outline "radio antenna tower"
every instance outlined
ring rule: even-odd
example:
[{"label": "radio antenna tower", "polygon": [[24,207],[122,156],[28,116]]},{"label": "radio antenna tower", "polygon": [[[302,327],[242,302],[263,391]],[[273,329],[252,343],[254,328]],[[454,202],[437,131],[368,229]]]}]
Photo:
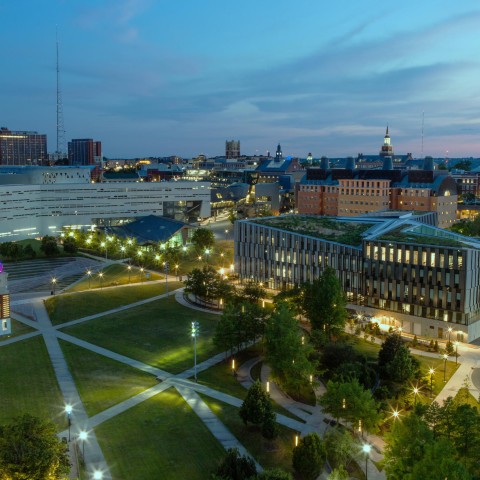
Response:
[{"label": "radio antenna tower", "polygon": [[424,112],[422,112],[422,121],[421,138],[421,158],[424,158]]},{"label": "radio antenna tower", "polygon": [[58,28],[58,25],[56,28],[56,82],[57,92],[56,119],[57,131],[56,156],[59,158],[64,158],[65,154],[65,135],[63,113],[63,107],[61,91],[60,86],[60,78],[59,55]]}]

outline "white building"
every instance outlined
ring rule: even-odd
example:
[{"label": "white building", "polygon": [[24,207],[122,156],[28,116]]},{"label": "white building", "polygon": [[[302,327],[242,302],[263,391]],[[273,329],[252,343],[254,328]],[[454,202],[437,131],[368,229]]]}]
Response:
[{"label": "white building", "polygon": [[64,227],[87,228],[92,226],[118,224],[143,216],[155,215],[184,220],[210,217],[210,182],[173,181],[167,182],[128,182],[90,183],[90,168],[74,167],[18,167],[0,170],[0,241],[18,240],[52,234],[57,234]]}]

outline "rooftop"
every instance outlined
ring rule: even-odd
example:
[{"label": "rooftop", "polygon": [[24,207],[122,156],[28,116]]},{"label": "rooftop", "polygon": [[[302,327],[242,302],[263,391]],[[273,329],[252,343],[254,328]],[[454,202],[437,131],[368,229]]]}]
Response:
[{"label": "rooftop", "polygon": [[336,219],[324,217],[291,215],[286,216],[270,217],[251,220],[252,222],[271,227],[317,238],[357,247],[361,245],[363,236],[375,223],[356,218],[353,222],[347,219]]}]

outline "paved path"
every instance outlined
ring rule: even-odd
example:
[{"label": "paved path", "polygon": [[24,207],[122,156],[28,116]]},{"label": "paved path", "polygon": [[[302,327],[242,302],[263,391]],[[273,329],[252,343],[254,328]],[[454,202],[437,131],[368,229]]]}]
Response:
[{"label": "paved path", "polygon": [[[225,448],[236,447],[244,454],[249,453],[212,412],[198,394],[201,393],[224,403],[239,407],[243,400],[189,380],[195,375],[193,366],[177,375],[162,370],[59,331],[63,328],[122,311],[164,298],[168,294],[163,294],[98,314],[71,321],[61,325],[52,326],[43,303],[43,297],[30,298],[26,295],[17,301],[13,301],[12,305],[32,305],[35,321],[20,315],[19,320],[28,325],[34,327],[37,331],[16,337],[0,342],[0,346],[7,345],[41,334],[43,335],[62,392],[66,402],[74,404],[74,411],[72,415],[72,436],[77,435],[80,428],[89,430],[89,439],[85,446],[85,458],[90,469],[101,468],[106,479],[111,477],[94,433],[95,427],[169,388],[174,387]],[[88,418],[58,342],[58,338],[64,340],[154,375],[162,382],[98,414]],[[283,393],[271,380],[269,384],[270,394],[273,400],[303,421],[277,414],[277,421],[302,435],[314,431],[324,435],[330,419],[325,417],[319,406],[311,406],[296,402]],[[478,384],[477,376],[472,374],[475,368],[480,368],[477,349],[459,347],[461,365],[437,398],[438,402],[456,392],[463,384],[466,378]],[[259,359],[251,359],[238,369],[238,380],[246,389],[252,384],[250,369]],[[174,296],[178,302],[188,308],[221,315],[221,311],[212,311],[190,303],[185,299],[183,288],[167,293]],[[370,436],[366,440],[374,446],[371,453],[371,459],[377,461],[381,459],[381,452],[384,446],[381,438]],[[197,365],[197,373],[207,369],[225,359],[225,353],[220,353]],[[370,479],[381,480],[385,479],[385,474],[377,470],[371,460],[368,465],[368,475]],[[263,364],[261,374],[262,382],[266,382],[270,376],[269,367]],[[411,352],[438,358],[438,354],[419,351]],[[325,388],[320,384],[316,389],[317,395],[321,395]],[[478,392],[477,387],[471,386],[472,393]],[[67,435],[68,430],[60,434]],[[326,474],[322,474],[321,478],[326,478]],[[257,464],[259,471],[261,466]]]}]

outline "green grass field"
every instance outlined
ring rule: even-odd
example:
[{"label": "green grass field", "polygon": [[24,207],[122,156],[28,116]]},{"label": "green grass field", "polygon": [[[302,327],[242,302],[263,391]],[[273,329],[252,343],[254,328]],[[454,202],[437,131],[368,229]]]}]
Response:
[{"label": "green grass field", "polygon": [[251,425],[245,426],[239,415],[239,409],[223,403],[204,395],[200,395],[207,405],[258,462],[263,468],[280,468],[287,471],[292,472],[292,456],[296,432],[282,425],[278,425],[279,429],[279,434],[277,438],[273,440],[267,440],[263,438],[258,427]]},{"label": "green grass field", "polygon": [[159,280],[165,277],[153,272],[142,272],[139,267],[132,266],[130,270],[128,269],[128,265],[120,264],[112,264],[101,270],[103,274],[102,279],[97,272],[91,275],[85,274],[85,278],[66,290],[70,293],[94,289],[100,289],[103,287],[125,285],[136,283],[140,283],[155,280]]},{"label": "green grass field", "polygon": [[[58,295],[47,299],[45,303],[48,313],[53,324],[56,325],[72,320],[103,312],[162,294],[166,292],[166,287],[164,283],[160,283],[120,287],[117,288]],[[170,282],[168,286],[170,292],[182,285],[178,282]]]},{"label": "green grass field", "polygon": [[154,376],[148,374],[124,364],[82,348],[70,343],[60,340],[60,344],[67,362],[88,415],[92,416],[124,400],[140,393],[146,389],[158,383]]},{"label": "green grass field", "polygon": [[179,304],[170,298],[156,301],[115,314],[103,317],[70,327],[63,330],[67,333],[108,349],[173,373],[178,373],[193,366],[193,344],[190,332],[192,320],[197,320],[200,325],[200,334],[197,340],[197,359],[198,363],[219,352],[213,345],[212,339],[219,316],[189,309]]},{"label": "green grass field", "polygon": [[174,389],[169,389],[131,409],[96,427],[95,432],[110,468],[114,480],[137,479],[146,480],[177,480],[181,479],[196,480],[207,480],[225,455],[225,451],[203,423]]},{"label": "green grass field", "polygon": [[15,417],[26,413],[50,419],[61,429],[66,428],[66,420],[64,412],[64,402],[42,337],[35,337],[27,340],[0,347],[0,363],[1,367],[0,384],[0,424],[10,420]]}]

